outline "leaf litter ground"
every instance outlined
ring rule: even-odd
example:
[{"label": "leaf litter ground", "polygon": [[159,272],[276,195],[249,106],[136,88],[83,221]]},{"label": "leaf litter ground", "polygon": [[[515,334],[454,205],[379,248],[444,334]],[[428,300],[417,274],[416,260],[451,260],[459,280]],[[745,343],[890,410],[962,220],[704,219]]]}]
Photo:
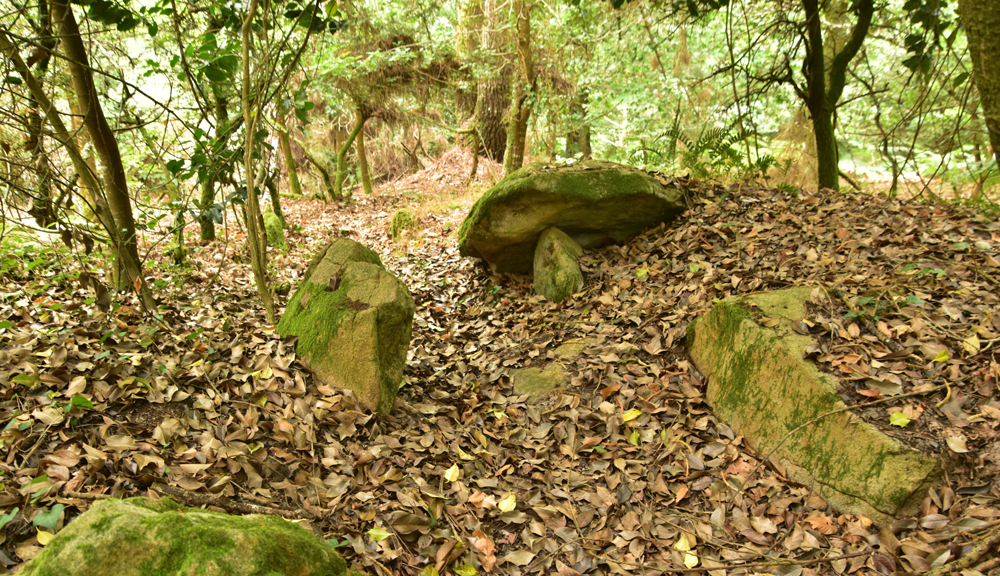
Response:
[{"label": "leaf litter ground", "polygon": [[[286,201],[291,253],[270,255],[278,281],[298,282],[314,250],[335,236],[347,234],[381,252],[389,268],[407,283],[418,306],[404,384],[392,415],[380,421],[357,407],[351,394],[316,384],[295,360],[294,350],[264,324],[238,232],[193,252],[190,270],[162,269],[163,323],[159,326],[127,304],[107,316],[84,302],[93,295],[56,269],[5,274],[0,317],[12,325],[0,332],[3,432],[1,561],[11,568],[36,555],[51,535],[100,497],[156,494],[231,511],[277,513],[303,522],[338,548],[353,566],[372,574],[653,574],[678,572],[804,574],[922,573],[996,543],[1000,410],[998,380],[997,224],[968,211],[847,194],[792,198],[777,191],[689,184],[692,207],[676,225],[650,231],[628,244],[590,251],[582,257],[586,289],[561,306],[533,295],[529,277],[491,277],[479,263],[458,257],[454,233],[475,195],[462,186],[468,158],[454,152],[406,182],[403,194],[389,186],[345,209],[312,201]],[[789,483],[780,466],[754,451],[705,405],[703,380],[683,349],[686,326],[719,297],[817,283],[832,289],[834,306],[814,306],[798,329],[818,339],[809,353],[821,368],[839,377],[842,397],[860,417],[942,460],[949,473],[922,503],[919,514],[885,526],[833,510],[810,487]],[[511,389],[511,370],[558,361],[572,375],[568,388],[530,404]],[[394,242],[385,234],[393,211],[404,206],[419,214],[419,226]],[[986,552],[965,573],[997,574],[998,563]],[[579,356],[560,358],[554,350],[569,341],[583,345]],[[888,424],[897,411],[911,420],[903,429]]]}]

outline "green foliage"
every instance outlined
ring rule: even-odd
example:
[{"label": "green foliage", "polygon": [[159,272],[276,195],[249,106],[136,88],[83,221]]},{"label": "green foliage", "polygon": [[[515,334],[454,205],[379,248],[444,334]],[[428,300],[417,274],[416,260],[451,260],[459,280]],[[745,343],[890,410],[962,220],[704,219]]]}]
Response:
[{"label": "green foliage", "polygon": [[666,145],[660,155],[668,164],[676,163],[677,167],[687,171],[693,176],[699,178],[730,178],[744,180],[750,180],[766,176],[769,170],[776,167],[787,173],[790,161],[780,162],[772,155],[758,153],[753,161],[748,161],[747,152],[760,136],[751,130],[743,130],[732,132],[716,127],[702,129],[697,138],[691,138],[680,130],[679,123],[675,120],[674,125],[665,133]]}]

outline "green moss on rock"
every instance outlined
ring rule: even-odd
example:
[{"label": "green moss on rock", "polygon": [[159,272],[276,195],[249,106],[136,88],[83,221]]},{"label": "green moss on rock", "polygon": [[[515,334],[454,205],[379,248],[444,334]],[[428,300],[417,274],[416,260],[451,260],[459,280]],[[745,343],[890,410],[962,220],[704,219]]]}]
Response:
[{"label": "green moss on rock", "polygon": [[412,229],[416,227],[417,222],[416,218],[412,212],[406,209],[400,209],[395,212],[391,219],[388,234],[390,238],[395,239],[399,238],[405,230]]},{"label": "green moss on rock", "polygon": [[542,368],[532,367],[513,370],[511,376],[514,392],[518,395],[528,395],[528,403],[534,402],[550,392],[563,389],[568,381],[568,374],[563,366],[557,363],[552,363]]},{"label": "green moss on rock", "polygon": [[[799,289],[728,299],[716,304],[710,312],[689,325],[687,341],[692,358],[708,380],[707,399],[717,415],[728,423],[763,455],[775,450],[778,458],[786,463],[789,478],[813,486],[826,498],[844,511],[864,514],[882,521],[913,510],[941,473],[936,461],[891,439],[866,423],[855,421],[848,412],[830,413],[842,408],[833,378],[821,372],[801,355],[810,340],[790,329],[792,322],[802,320],[812,289]],[[772,329],[756,324],[756,316],[766,316],[780,321]]]},{"label": "green moss on rock", "polygon": [[557,228],[552,227],[542,233],[535,251],[534,262],[534,293],[545,296],[550,301],[561,302],[583,287],[583,278],[578,260],[582,253],[582,249],[573,239]]},{"label": "green moss on rock", "polygon": [[284,231],[283,225],[280,218],[272,212],[269,211],[264,213],[264,222],[268,246],[281,250],[287,250],[287,246]]},{"label": "green moss on rock", "polygon": [[185,508],[168,499],[133,498],[125,500],[110,499],[96,502],[89,510],[69,523],[49,544],[38,557],[29,562],[20,573],[25,576],[90,576],[101,574],[120,576],[165,576],[188,575],[211,576],[336,576],[347,573],[346,564],[342,558],[309,531],[280,517],[260,515],[234,516],[198,509]]},{"label": "green moss on rock", "polygon": [[458,232],[460,254],[486,259],[495,272],[527,273],[532,270],[535,246],[541,233],[549,227],[557,227],[585,248],[626,241],[649,227],[672,220],[685,209],[683,191],[666,187],[652,176],[638,169],[607,162],[589,160],[569,166],[553,167],[540,163],[531,164],[509,175],[485,193],[473,206]]},{"label": "green moss on rock", "polygon": [[390,411],[403,376],[406,354],[410,342],[414,304],[406,286],[383,267],[377,254],[353,240],[341,238],[322,249],[312,261],[301,284],[291,299],[276,328],[282,336],[298,335],[296,352],[322,383],[353,390],[363,406],[383,414]]}]

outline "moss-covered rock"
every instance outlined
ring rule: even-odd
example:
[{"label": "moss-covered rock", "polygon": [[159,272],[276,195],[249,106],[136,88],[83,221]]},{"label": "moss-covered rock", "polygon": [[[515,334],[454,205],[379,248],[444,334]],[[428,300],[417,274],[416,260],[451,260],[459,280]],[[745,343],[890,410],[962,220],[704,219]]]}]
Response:
[{"label": "moss-covered rock", "polygon": [[280,218],[274,212],[266,211],[263,216],[267,240],[267,244],[273,248],[281,250],[287,250],[287,246],[284,231],[283,224]]},{"label": "moss-covered rock", "polygon": [[[811,361],[803,358],[803,352],[813,339],[795,332],[790,326],[803,318],[808,299],[822,297],[822,293],[805,287],[781,291],[727,299],[715,305],[710,312],[688,326],[688,347],[693,360],[708,381],[707,398],[715,413],[748,441],[763,456],[773,451],[791,479],[815,488],[826,499],[845,512],[860,513],[884,522],[899,515],[915,511],[930,486],[940,478],[941,472],[937,461],[896,441],[847,412],[831,413],[844,407],[836,393],[836,379],[819,371]],[[755,315],[771,319],[757,322]]]},{"label": "moss-covered rock", "polygon": [[528,402],[533,403],[550,392],[564,389],[569,379],[569,375],[563,366],[558,363],[552,363],[542,367],[533,367],[516,369],[511,371],[511,376],[514,393],[518,395],[528,395]]},{"label": "moss-covered rock", "polygon": [[111,499],[95,502],[89,510],[72,521],[19,573],[23,576],[175,576],[180,575],[223,576],[335,576],[347,573],[345,561],[332,549],[306,529],[279,517],[262,515],[234,516],[181,506],[169,499],[132,498],[125,500]]},{"label": "moss-covered rock", "polygon": [[578,260],[584,251],[573,239],[557,228],[552,227],[544,231],[540,237],[534,255],[534,273],[533,277],[535,293],[541,295],[554,302],[561,302],[580,289],[583,285],[583,278]]},{"label": "moss-covered rock", "polygon": [[363,405],[382,414],[389,413],[401,382],[411,335],[414,304],[407,287],[397,278],[385,270],[377,254],[353,240],[340,238],[322,249],[313,259],[302,282],[291,299],[276,328],[282,336],[298,335],[296,353],[322,383],[354,391]]},{"label": "moss-covered rock", "polygon": [[684,193],[678,188],[665,186],[652,176],[642,170],[607,162],[588,160],[568,166],[554,167],[539,163],[530,164],[511,174],[485,193],[474,205],[459,230],[459,248],[462,255],[482,258],[489,263],[494,272],[527,273],[532,271],[535,247],[541,232],[550,227],[557,227],[585,248],[626,241],[648,228],[675,219],[685,208]]},{"label": "moss-covered rock", "polygon": [[406,209],[400,209],[395,212],[391,219],[388,234],[390,238],[395,239],[399,238],[405,230],[415,228],[417,223],[416,218],[412,212]]}]

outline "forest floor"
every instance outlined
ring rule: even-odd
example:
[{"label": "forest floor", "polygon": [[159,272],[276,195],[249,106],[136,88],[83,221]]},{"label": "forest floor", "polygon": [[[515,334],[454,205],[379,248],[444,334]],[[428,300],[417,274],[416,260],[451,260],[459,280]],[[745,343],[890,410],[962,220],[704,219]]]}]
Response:
[{"label": "forest floor", "polygon": [[[189,505],[211,505],[233,512],[264,511],[298,519],[338,547],[351,565],[370,574],[650,574],[706,571],[712,574],[815,574],[922,573],[962,558],[978,558],[963,574],[998,574],[1000,510],[1000,390],[999,225],[969,210],[845,193],[794,197],[773,189],[686,182],[692,205],[682,218],[623,245],[588,251],[582,259],[586,288],[561,305],[534,296],[529,277],[494,277],[479,263],[459,256],[454,235],[473,200],[500,172],[492,165],[471,189],[465,186],[469,158],[454,150],[415,176],[386,186],[346,208],[313,200],[284,201],[291,251],[269,255],[277,281],[298,282],[316,248],[345,234],[380,252],[388,268],[410,286],[417,308],[404,385],[391,415],[380,420],[357,408],[351,395],[314,383],[285,342],[264,321],[238,229],[207,246],[192,247],[189,266],[179,270],[155,255],[146,264],[163,303],[161,320],[144,317],[129,299],[106,315],[93,305],[93,292],[78,285],[73,270],[98,264],[55,262],[36,244],[3,255],[0,281],[0,371],[2,432],[0,563],[15,569],[94,500],[110,496],[171,495]],[[904,412],[911,424],[889,433],[941,460],[948,473],[912,515],[888,525],[834,510],[808,486],[793,484],[714,415],[705,400],[705,382],[684,350],[685,328],[720,297],[801,285],[837,288],[837,308],[811,309],[804,327],[817,338],[816,365],[840,378],[840,396],[868,421],[888,431],[891,413]],[[565,363],[573,378],[569,388],[531,404],[512,390],[509,371],[553,360],[556,346],[584,342],[583,353]],[[413,210],[420,223],[394,242],[387,234],[390,217],[399,207]]]}]

